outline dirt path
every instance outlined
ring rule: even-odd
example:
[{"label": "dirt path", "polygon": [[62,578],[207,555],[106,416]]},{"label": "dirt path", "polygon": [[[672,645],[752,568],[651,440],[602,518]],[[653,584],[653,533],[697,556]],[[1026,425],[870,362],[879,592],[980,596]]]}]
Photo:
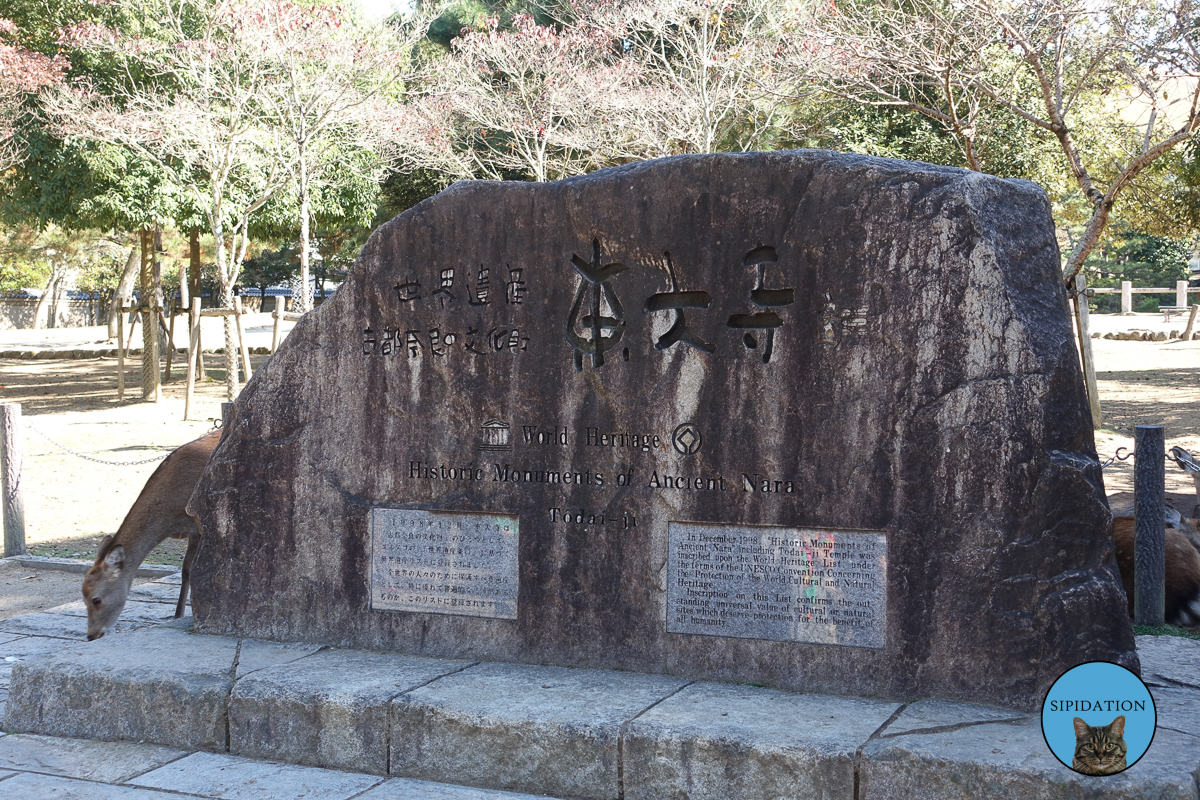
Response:
[{"label": "dirt path", "polygon": [[[185,382],[180,378],[164,386],[164,399],[158,404],[143,402],[140,397],[140,367],[135,364],[126,371],[126,400],[116,400],[117,369],[115,358],[77,360],[0,360],[0,403],[20,402],[26,427],[23,495],[26,509],[26,543],[31,549],[46,542],[67,542],[51,551],[37,551],[48,556],[91,557],[100,536],[115,531],[160,460],[175,448],[206,433],[219,418],[225,385],[212,380],[198,384],[193,402],[192,419],[183,420]],[[150,463],[113,465],[89,460],[80,456],[107,462],[135,462],[150,459]],[[266,359],[265,355],[251,358],[254,369]]]}]

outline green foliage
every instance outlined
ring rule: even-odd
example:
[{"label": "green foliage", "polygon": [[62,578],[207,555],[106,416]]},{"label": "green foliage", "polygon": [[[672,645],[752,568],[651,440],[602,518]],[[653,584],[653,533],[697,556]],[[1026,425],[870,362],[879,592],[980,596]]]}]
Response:
[{"label": "green foliage", "polygon": [[421,169],[408,172],[394,173],[386,178],[381,186],[373,227],[377,227],[424,200],[435,195],[447,187],[449,183],[445,176],[431,170]]},{"label": "green foliage", "polygon": [[[1089,286],[1119,288],[1122,281],[1131,281],[1134,287],[1162,287],[1172,290],[1169,294],[1135,296],[1135,311],[1156,311],[1159,305],[1174,305],[1175,299],[1174,290],[1175,282],[1190,278],[1188,266],[1193,244],[1188,241],[1147,234],[1131,230],[1118,228],[1109,245],[1094,252],[1086,263]],[[1103,294],[1091,299],[1090,308],[1101,313],[1116,313],[1120,311],[1120,294]]]},{"label": "green foliage", "polygon": [[299,267],[299,248],[295,245],[287,244],[275,250],[263,249],[258,256],[244,260],[238,283],[244,287],[255,287],[260,293],[271,286],[286,283],[293,278]]}]

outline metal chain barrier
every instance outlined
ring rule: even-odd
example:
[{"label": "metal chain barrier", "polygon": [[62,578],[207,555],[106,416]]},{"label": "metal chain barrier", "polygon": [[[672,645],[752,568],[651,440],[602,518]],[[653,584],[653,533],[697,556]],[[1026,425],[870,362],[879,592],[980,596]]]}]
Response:
[{"label": "metal chain barrier", "polygon": [[164,453],[147,459],[132,461],[113,461],[96,458],[74,450],[58,442],[35,427],[28,422],[29,429],[53,445],[70,454],[85,460],[103,465],[130,466],[146,464],[164,460],[171,452]]}]

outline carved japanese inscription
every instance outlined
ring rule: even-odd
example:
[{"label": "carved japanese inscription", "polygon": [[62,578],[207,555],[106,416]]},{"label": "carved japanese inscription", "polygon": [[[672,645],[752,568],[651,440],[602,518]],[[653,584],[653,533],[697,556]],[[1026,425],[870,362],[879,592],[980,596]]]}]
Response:
[{"label": "carved japanese inscription", "polygon": [[371,509],[369,520],[371,544],[371,608],[376,610],[411,611],[507,619],[516,619],[518,583],[517,555],[518,537],[518,517],[477,513],[453,513],[378,507]]},{"label": "carved japanese inscription", "polygon": [[668,527],[667,600],[667,632],[699,634],[884,648],[886,613],[886,537],[881,533],[671,522]]}]

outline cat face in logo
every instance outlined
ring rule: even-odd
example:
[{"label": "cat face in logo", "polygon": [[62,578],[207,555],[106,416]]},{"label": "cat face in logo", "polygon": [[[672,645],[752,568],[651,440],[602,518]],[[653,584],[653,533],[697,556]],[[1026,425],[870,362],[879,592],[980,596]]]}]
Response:
[{"label": "cat face in logo", "polygon": [[1123,738],[1125,715],[1119,715],[1107,726],[1089,726],[1082,718],[1075,717],[1073,722],[1076,735],[1076,744],[1072,767],[1076,771],[1086,775],[1110,775],[1118,773],[1126,769],[1126,745]]}]

